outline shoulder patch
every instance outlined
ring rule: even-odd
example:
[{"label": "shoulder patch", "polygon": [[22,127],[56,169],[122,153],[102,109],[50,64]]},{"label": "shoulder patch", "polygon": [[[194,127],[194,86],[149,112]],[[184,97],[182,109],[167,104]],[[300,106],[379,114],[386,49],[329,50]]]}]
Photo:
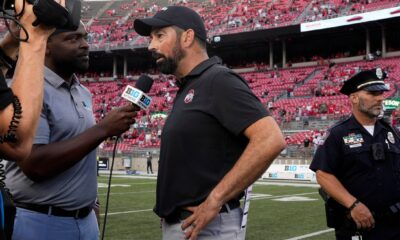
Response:
[{"label": "shoulder patch", "polygon": [[321,141],[321,145],[325,145],[324,144],[326,140],[330,135],[331,131],[335,128],[344,124],[351,118],[351,116],[347,118],[339,121],[335,123],[329,127],[328,128],[325,133],[322,137]]},{"label": "shoulder patch", "polygon": [[324,133],[320,142],[320,145],[324,145],[325,142],[328,137],[329,137],[330,133],[330,129],[327,129],[325,133]]}]

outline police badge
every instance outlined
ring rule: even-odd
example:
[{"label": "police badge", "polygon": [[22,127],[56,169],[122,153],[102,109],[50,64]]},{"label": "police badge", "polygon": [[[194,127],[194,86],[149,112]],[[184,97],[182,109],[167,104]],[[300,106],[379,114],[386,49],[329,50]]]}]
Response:
[{"label": "police badge", "polygon": [[378,79],[382,79],[383,75],[383,72],[381,68],[377,68],[376,71],[376,75]]},{"label": "police badge", "polygon": [[387,135],[387,139],[390,143],[394,144],[395,143],[395,139],[393,133],[392,132],[388,132]]}]

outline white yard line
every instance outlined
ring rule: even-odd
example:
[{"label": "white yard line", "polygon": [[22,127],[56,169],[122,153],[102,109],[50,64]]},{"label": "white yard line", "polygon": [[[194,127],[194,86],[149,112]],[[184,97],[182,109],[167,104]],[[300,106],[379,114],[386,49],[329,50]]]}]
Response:
[{"label": "white yard line", "polygon": [[[118,215],[122,214],[135,213],[144,212],[153,211],[153,209],[144,209],[140,210],[136,210],[128,211],[118,212],[108,213],[108,215]],[[104,216],[104,214],[99,214],[102,216]]]},{"label": "white yard line", "polygon": [[[134,192],[128,192],[114,193],[110,193],[110,195],[120,195],[131,194],[146,193],[155,193],[155,191],[138,191]],[[97,194],[101,196],[102,195],[106,195],[106,193],[100,193],[102,194]]]},{"label": "white yard line", "polygon": [[315,183],[308,183],[290,182],[286,182],[268,181],[256,181],[255,184],[258,185],[265,185],[282,186],[286,186],[303,187],[308,187],[319,188],[320,186],[319,184]]},{"label": "white yard line", "polygon": [[[317,194],[317,192],[308,192],[310,193],[305,193],[295,194],[287,195],[273,196],[269,196],[252,199],[252,201],[258,200],[271,199],[286,197],[294,196],[309,195],[313,194]],[[108,215],[115,215],[124,214],[135,213],[142,212],[151,211],[154,209],[144,209],[140,210],[136,210],[128,211],[118,212],[108,213]],[[103,215],[105,214],[100,214]],[[134,191],[133,193],[135,193]],[[122,192],[121,194],[123,194]]]},{"label": "white yard line", "polygon": [[305,235],[299,236],[293,238],[287,239],[285,240],[298,240],[305,239],[311,237],[320,235],[330,232],[334,231],[334,229],[325,229],[327,230],[323,230],[311,233]]},{"label": "white yard line", "polygon": [[[273,180],[271,181],[263,179],[256,182],[255,184],[260,185],[266,185],[285,186],[289,186],[308,187],[313,187],[317,188],[320,187],[319,184],[315,183],[307,182],[301,183],[303,182],[295,182],[285,181]],[[119,174],[121,175],[115,174],[117,175],[113,175],[113,177],[122,178],[126,178],[145,179],[152,179],[156,180],[157,176],[155,175],[131,175]],[[108,178],[108,175],[104,174],[102,174],[102,176],[107,176]]]},{"label": "white yard line", "polygon": [[257,200],[272,199],[288,197],[297,196],[309,195],[318,194],[318,192],[308,192],[306,193],[292,194],[284,195],[272,196],[258,197],[250,200],[253,200],[251,201]]},{"label": "white yard line", "polygon": [[[120,174],[116,174],[112,176],[114,177],[112,178],[116,177],[114,178],[127,178],[144,179],[151,179],[156,180],[157,176],[153,175],[154,176],[150,175],[130,175]],[[109,175],[108,173],[106,174],[101,174],[102,177],[107,177],[107,179]]]},{"label": "white yard line", "polygon": [[[145,185],[152,184],[156,184],[156,182],[154,181],[150,182],[146,182],[136,183],[111,183],[111,185],[115,184],[116,185]],[[108,182],[99,182],[106,185],[107,186],[108,186]]]}]

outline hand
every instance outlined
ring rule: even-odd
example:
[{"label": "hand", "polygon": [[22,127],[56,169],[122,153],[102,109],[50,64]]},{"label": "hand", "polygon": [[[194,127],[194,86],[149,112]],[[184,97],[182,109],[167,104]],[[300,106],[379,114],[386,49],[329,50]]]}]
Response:
[{"label": "hand", "polygon": [[352,218],[355,222],[357,226],[357,229],[368,230],[369,230],[375,227],[375,221],[370,210],[361,202],[355,206],[351,211],[350,214]]},{"label": "hand", "polygon": [[9,26],[9,32],[7,32],[2,40],[1,39],[0,46],[6,55],[10,57],[11,59],[16,60],[18,52],[19,42],[14,36],[18,37],[19,35],[20,30],[18,26],[15,21],[12,21],[8,20]]},{"label": "hand", "polygon": [[196,240],[199,233],[202,229],[206,227],[208,223],[212,221],[219,213],[223,204],[216,201],[209,197],[202,203],[196,207],[191,207],[185,208],[190,211],[194,213],[184,221],[181,227],[185,234],[185,239]]},{"label": "hand", "polygon": [[[55,28],[53,27],[46,26],[42,24],[36,27],[32,26],[32,23],[36,20],[36,16],[33,12],[33,5],[28,3],[26,0],[16,0],[15,3],[15,12],[19,14],[22,10],[23,5],[24,3],[24,10],[23,14],[20,18],[19,20],[24,27],[27,31],[30,39],[36,39],[35,36],[37,35],[46,37],[46,38],[50,36],[55,30]],[[59,3],[61,6],[65,7],[65,0],[55,0],[55,2]],[[24,31],[21,31],[21,38],[24,39],[26,38],[25,33]]]},{"label": "hand", "polygon": [[136,111],[137,111],[137,107],[132,105],[133,104],[129,104],[112,110],[106,115],[106,117],[97,124],[98,127],[104,130],[107,137],[116,136],[120,135],[121,134],[129,129],[131,124],[135,123],[135,118],[137,114]]}]

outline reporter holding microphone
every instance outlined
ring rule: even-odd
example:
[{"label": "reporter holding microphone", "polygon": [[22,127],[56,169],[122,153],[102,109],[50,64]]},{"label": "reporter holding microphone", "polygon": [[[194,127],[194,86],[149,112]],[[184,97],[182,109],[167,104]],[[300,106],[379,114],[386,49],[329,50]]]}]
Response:
[{"label": "reporter holding microphone", "polygon": [[39,126],[33,141],[32,151],[29,157],[23,161],[9,162],[6,167],[6,183],[12,194],[17,207],[17,213],[14,226],[13,240],[20,240],[77,240],[99,240],[99,231],[94,209],[97,193],[96,148],[106,138],[119,135],[126,131],[135,121],[137,107],[129,103],[122,107],[111,110],[106,117],[96,124],[93,114],[91,94],[87,88],[81,85],[75,74],[85,72],[89,66],[89,47],[86,41],[87,32],[82,22],[77,30],[71,30],[59,28],[48,38],[45,59],[43,108],[40,115]]}]

